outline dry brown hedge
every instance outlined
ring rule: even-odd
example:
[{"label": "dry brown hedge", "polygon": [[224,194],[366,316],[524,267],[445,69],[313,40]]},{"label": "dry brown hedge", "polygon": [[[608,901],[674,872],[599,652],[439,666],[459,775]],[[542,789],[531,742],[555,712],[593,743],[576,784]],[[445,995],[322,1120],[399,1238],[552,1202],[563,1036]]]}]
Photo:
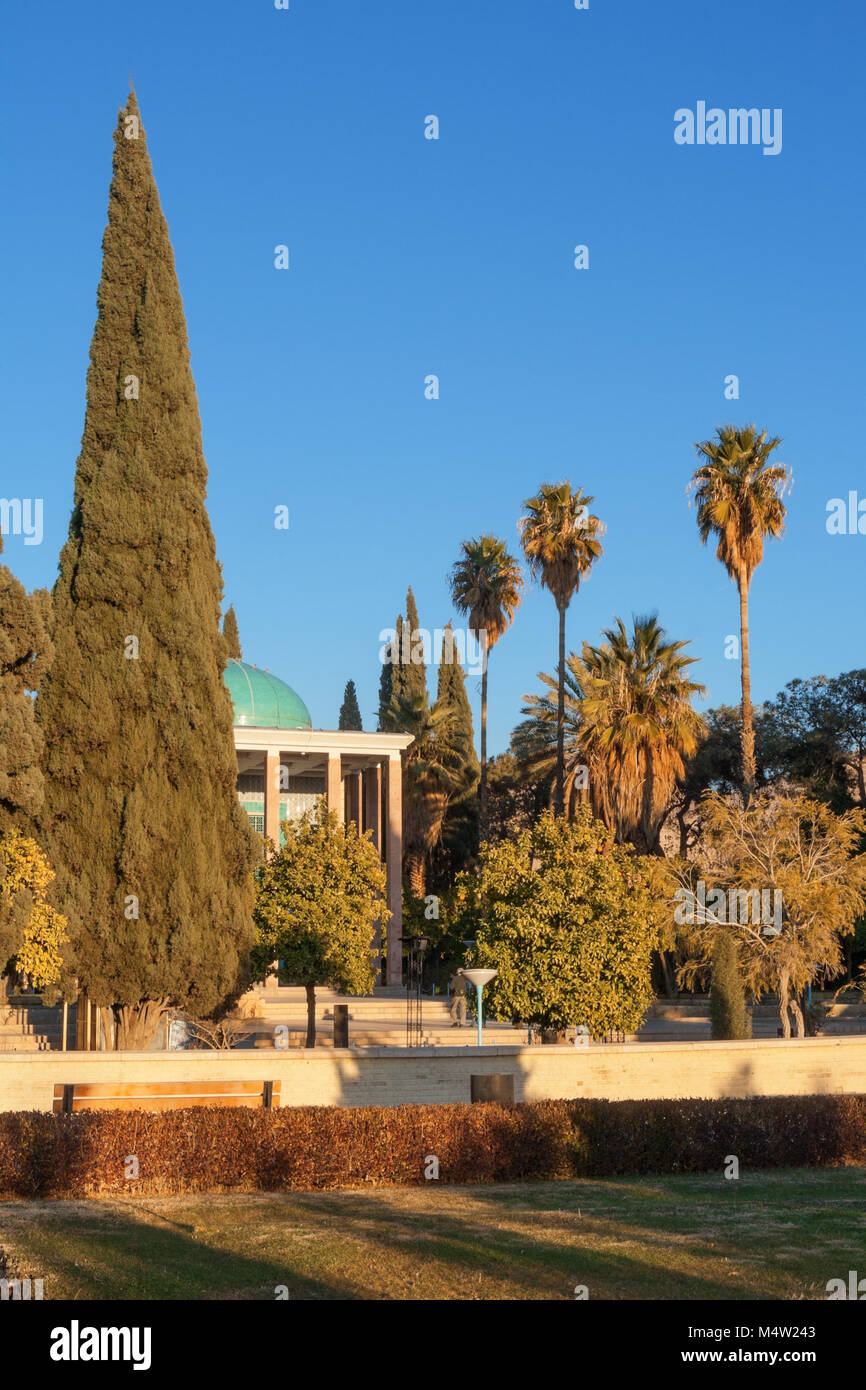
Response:
[{"label": "dry brown hedge", "polygon": [[[66,1116],[40,1112],[0,1113],[0,1198],[68,1198],[129,1192],[176,1194],[211,1191],[278,1191],[390,1185],[423,1185],[426,1156],[438,1157],[440,1181],[456,1184],[721,1170],[728,1155],[737,1155],[742,1169],[853,1164],[866,1165],[866,1096],[821,1095],[713,1100],[606,1101],[602,1100],[548,1101],[510,1105],[493,1104],[359,1108],[308,1107],[266,1111],[211,1107],[163,1112],[87,1112]],[[127,1157],[138,1158],[138,1180],[125,1178]]]}]

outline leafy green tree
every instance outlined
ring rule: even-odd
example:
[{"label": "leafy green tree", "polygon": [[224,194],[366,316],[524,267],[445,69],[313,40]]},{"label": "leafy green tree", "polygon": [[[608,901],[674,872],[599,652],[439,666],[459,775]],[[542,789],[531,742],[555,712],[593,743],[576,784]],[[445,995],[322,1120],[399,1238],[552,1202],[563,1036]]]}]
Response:
[{"label": "leafy green tree", "polygon": [[488,667],[490,651],[511,624],[521,600],[524,582],[518,562],[509,553],[504,542],[489,534],[484,534],[479,538],[463,542],[460,556],[453,566],[449,578],[452,601],[459,612],[467,616],[470,629],[482,645],[481,727],[480,735],[479,831],[482,841],[487,837],[486,789],[487,781],[487,717]]},{"label": "leafy green tree", "polygon": [[565,810],[565,717],[566,661],[565,625],[568,606],[595,562],[601,558],[603,527],[598,517],[591,515],[588,510],[594,499],[578,488],[575,492],[568,481],[555,485],[543,484],[537,495],[524,502],[525,513],[519,523],[523,549],[533,577],[549,590],[555,601],[559,617],[559,650],[557,670],[556,759],[554,801],[554,813],[561,816]]},{"label": "leafy green tree", "polygon": [[[552,806],[550,781],[537,778],[525,762],[511,750],[488,760],[488,837],[491,843],[495,843],[531,826],[546,809],[550,810]],[[512,748],[515,747],[516,730],[512,738]]]},{"label": "leafy green tree", "polygon": [[264,980],[274,959],[279,961],[279,977],[283,983],[305,986],[307,1001],[307,1047],[316,1046],[315,989],[320,984],[353,996],[371,992],[374,982],[374,923],[385,922],[390,915],[383,904],[386,888],[385,871],[368,832],[360,837],[354,824],[343,827],[336,812],[327,812],[323,799],[315,812],[285,824],[285,845],[258,868],[254,916],[257,940],[252,956],[256,977]]},{"label": "leafy green tree", "polygon": [[[702,713],[702,726],[695,749],[683,758],[684,770],[679,778],[671,809],[678,826],[679,857],[687,858],[700,834],[700,801],[709,790],[729,795],[742,787],[742,725],[740,709],[728,706],[722,706]],[[755,750],[757,785],[764,786],[768,761],[764,719],[761,711],[755,711]]]},{"label": "leafy green tree", "polygon": [[[796,997],[818,977],[831,978],[839,972],[842,961],[841,938],[854,930],[855,923],[866,907],[866,856],[859,851],[866,828],[866,813],[857,809],[838,815],[826,804],[799,794],[781,795],[769,789],[756,795],[745,809],[736,799],[710,793],[701,804],[702,836],[696,850],[697,862],[686,867],[690,881],[679,891],[688,893],[695,878],[703,878],[707,891],[707,907],[692,914],[688,959],[680,971],[683,981],[690,984],[708,968],[719,932],[738,931],[739,959],[745,985],[758,997],[771,991],[777,994],[783,1035],[790,1036],[790,1013],[801,1036],[805,1024]],[[717,891],[724,895],[718,906],[708,894]],[[772,895],[755,911],[761,893]],[[730,923],[732,901],[736,908],[736,924]],[[771,913],[782,921],[765,920]]]},{"label": "leafy green tree", "polygon": [[88,378],[84,434],[76,468],[73,511],[54,592],[55,659],[38,695],[37,714],[45,740],[46,801],[39,823],[57,878],[58,908],[68,919],[73,967],[92,1002],[114,1012],[117,1048],[146,1049],[165,1009],[175,1004],[202,1018],[226,1007],[243,987],[252,940],[252,869],[257,857],[247,818],[237,800],[232,704],[223,679],[227,649],[219,628],[222,582],[205,501],[207,475],[181,299],[170,242],[133,93],[115,130],[113,172]]},{"label": "leafy green tree", "polygon": [[363,727],[354,680],[349,680],[346,685],[342,704],[340,709],[338,726],[339,730],[348,730],[361,731]]},{"label": "leafy green tree", "polygon": [[763,709],[763,727],[768,759],[774,772],[804,786],[809,793],[828,800],[835,809],[842,810],[854,804],[866,809],[866,669],[848,671],[835,678],[819,676],[791,681],[779,695]]},{"label": "leafy green tree", "polygon": [[716,439],[695,444],[697,455],[704,460],[694,473],[690,487],[695,496],[699,533],[704,544],[712,535],[717,541],[717,556],[738,588],[740,608],[742,713],[742,763],[743,795],[747,805],[756,788],[756,770],[750,677],[748,598],[752,576],[763,558],[764,538],[783,534],[786,509],[782,500],[792,478],[786,467],[771,462],[771,456],[782,441],[776,437],[768,439],[766,430],[759,434],[753,424],[740,429],[727,424],[716,430]]},{"label": "leafy green tree", "polygon": [[242,652],[237,619],[233,605],[230,605],[225,614],[223,621],[222,633],[226,646],[226,657],[242,660]]},{"label": "leafy green tree", "polygon": [[614,843],[607,829],[582,805],[571,822],[545,814],[534,826],[497,845],[482,846],[478,876],[462,874],[455,893],[462,912],[462,937],[476,936],[470,953],[472,965],[498,969],[497,977],[484,993],[492,1017],[535,1024],[548,1031],[583,1024],[597,1037],[612,1029],[632,1031],[638,1027],[652,998],[651,955],[658,935],[651,919],[651,903],[640,868],[631,852]]},{"label": "leafy green tree", "polygon": [[746,1003],[742,979],[739,972],[737,946],[731,932],[718,931],[713,949],[710,1000],[711,1039],[745,1040],[752,1036],[751,1018]]}]

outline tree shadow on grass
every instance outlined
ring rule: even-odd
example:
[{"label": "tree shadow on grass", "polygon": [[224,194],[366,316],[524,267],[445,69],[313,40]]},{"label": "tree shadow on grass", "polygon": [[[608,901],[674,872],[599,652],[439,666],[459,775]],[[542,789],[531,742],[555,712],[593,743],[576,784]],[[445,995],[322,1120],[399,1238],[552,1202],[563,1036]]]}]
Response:
[{"label": "tree shadow on grass", "polygon": [[[754,1282],[676,1267],[686,1261],[710,1266],[728,1258],[735,1266],[742,1253],[735,1247],[706,1248],[698,1234],[689,1248],[657,1229],[623,1222],[614,1215],[609,1229],[581,1231],[574,1226],[566,1233],[585,1237],[585,1243],[557,1243],[533,1237],[531,1224],[523,1231],[497,1229],[495,1218],[516,1216],[514,1207],[502,1208],[486,1190],[468,1189],[481,1208],[471,1216],[464,1209],[450,1216],[447,1207],[450,1193],[466,1201],[467,1188],[438,1188],[443,1208],[432,1216],[429,1211],[411,1213],[354,1192],[344,1210],[344,1232],[361,1225],[359,1235],[381,1248],[406,1248],[410,1242],[415,1262],[442,1261],[464,1276],[480,1270],[513,1289],[502,1297],[573,1298],[575,1285],[586,1284],[591,1297],[709,1300],[758,1299],[774,1297],[772,1289],[755,1291]],[[325,1194],[303,1194],[302,1210],[333,1220],[334,1207]],[[618,1252],[591,1246],[592,1239],[611,1240],[632,1248]],[[543,1209],[537,1202],[526,1215],[543,1220]],[[549,1202],[550,1221],[562,1216],[561,1207]]]},{"label": "tree shadow on grass", "polygon": [[94,1200],[72,1206],[58,1203],[0,1204],[0,1240],[2,1236],[4,1209],[26,1213],[26,1223],[15,1223],[14,1244],[29,1275],[45,1278],[45,1298],[147,1300],[249,1299],[276,1300],[278,1287],[287,1287],[289,1299],[337,1299],[353,1296],[338,1279],[318,1279],[298,1268],[292,1259],[255,1258],[194,1237],[195,1225],[163,1218],[158,1212],[154,1223],[140,1219],[134,1207]]}]

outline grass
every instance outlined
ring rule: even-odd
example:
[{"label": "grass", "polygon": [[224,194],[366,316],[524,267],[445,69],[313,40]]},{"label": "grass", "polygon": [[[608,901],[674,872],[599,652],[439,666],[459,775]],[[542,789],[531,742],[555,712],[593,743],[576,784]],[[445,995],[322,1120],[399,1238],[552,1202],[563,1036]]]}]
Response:
[{"label": "grass", "polygon": [[261,1194],[0,1203],[0,1247],[12,1270],[44,1279],[46,1299],[274,1299],[279,1285],[297,1300],[574,1299],[576,1285],[586,1285],[591,1299],[718,1300],[825,1299],[827,1280],[866,1267],[866,1168],[747,1172],[736,1181],[713,1175],[451,1187],[432,1182],[423,1189],[390,1188],[320,1193]]}]

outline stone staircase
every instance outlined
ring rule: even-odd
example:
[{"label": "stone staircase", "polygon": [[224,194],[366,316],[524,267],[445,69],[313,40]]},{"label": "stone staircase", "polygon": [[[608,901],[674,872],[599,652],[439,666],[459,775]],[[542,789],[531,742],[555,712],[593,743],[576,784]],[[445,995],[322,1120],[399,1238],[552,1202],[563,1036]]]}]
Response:
[{"label": "stone staircase", "polygon": [[[349,1042],[360,1047],[405,1046],[407,1005],[405,989],[398,986],[376,987],[372,996],[346,997],[324,988],[316,990],[316,1014],[317,1046],[333,1046],[333,1013],[335,1004],[349,1004]],[[303,1047],[306,1034],[307,1005],[303,988],[283,987],[257,991],[261,1016],[247,1021],[243,1029],[249,1045],[272,1046],[276,1026],[288,1027],[290,1047]],[[424,996],[422,1003],[422,1046],[473,1046],[477,1039],[476,1025],[472,1022],[460,1029],[453,1026],[450,1017],[450,1000],[443,996]],[[485,1024],[484,1036],[486,1045],[515,1045],[525,1041],[525,1030],[492,1021]]]},{"label": "stone staircase", "polygon": [[[0,1052],[39,1052],[60,1049],[62,1044],[62,1007],[48,1008],[43,1005],[39,996],[8,996],[0,1005]],[[75,1010],[73,1006],[69,1011],[67,1046],[74,1047],[75,1037]]]},{"label": "stone staircase", "polygon": [[[349,1004],[349,1043],[359,1047],[406,1046],[406,989],[395,986],[376,988],[373,995],[355,998],[342,996],[331,990],[316,989],[317,1046],[333,1046],[333,1011],[335,1003]],[[621,1038],[626,1042],[710,1041],[709,1003],[705,998],[674,1001],[657,1000],[649,1009],[639,1031]],[[258,990],[261,1016],[244,1024],[245,1046],[272,1046],[276,1026],[287,1027],[289,1047],[303,1047],[306,1033],[306,995],[302,988],[284,987]],[[422,1044],[430,1046],[475,1046],[477,1032],[473,1022],[461,1030],[451,1026],[449,1001],[445,996],[422,998]],[[834,1017],[825,1021],[824,1036],[841,1036],[866,1033],[866,1008],[861,1004],[838,1004]],[[485,1022],[484,1035],[485,1045],[523,1045],[526,1041],[526,1030],[503,1022]],[[754,1038],[776,1038],[779,1025],[777,1006],[772,1002],[757,1005],[752,1012]]]}]

